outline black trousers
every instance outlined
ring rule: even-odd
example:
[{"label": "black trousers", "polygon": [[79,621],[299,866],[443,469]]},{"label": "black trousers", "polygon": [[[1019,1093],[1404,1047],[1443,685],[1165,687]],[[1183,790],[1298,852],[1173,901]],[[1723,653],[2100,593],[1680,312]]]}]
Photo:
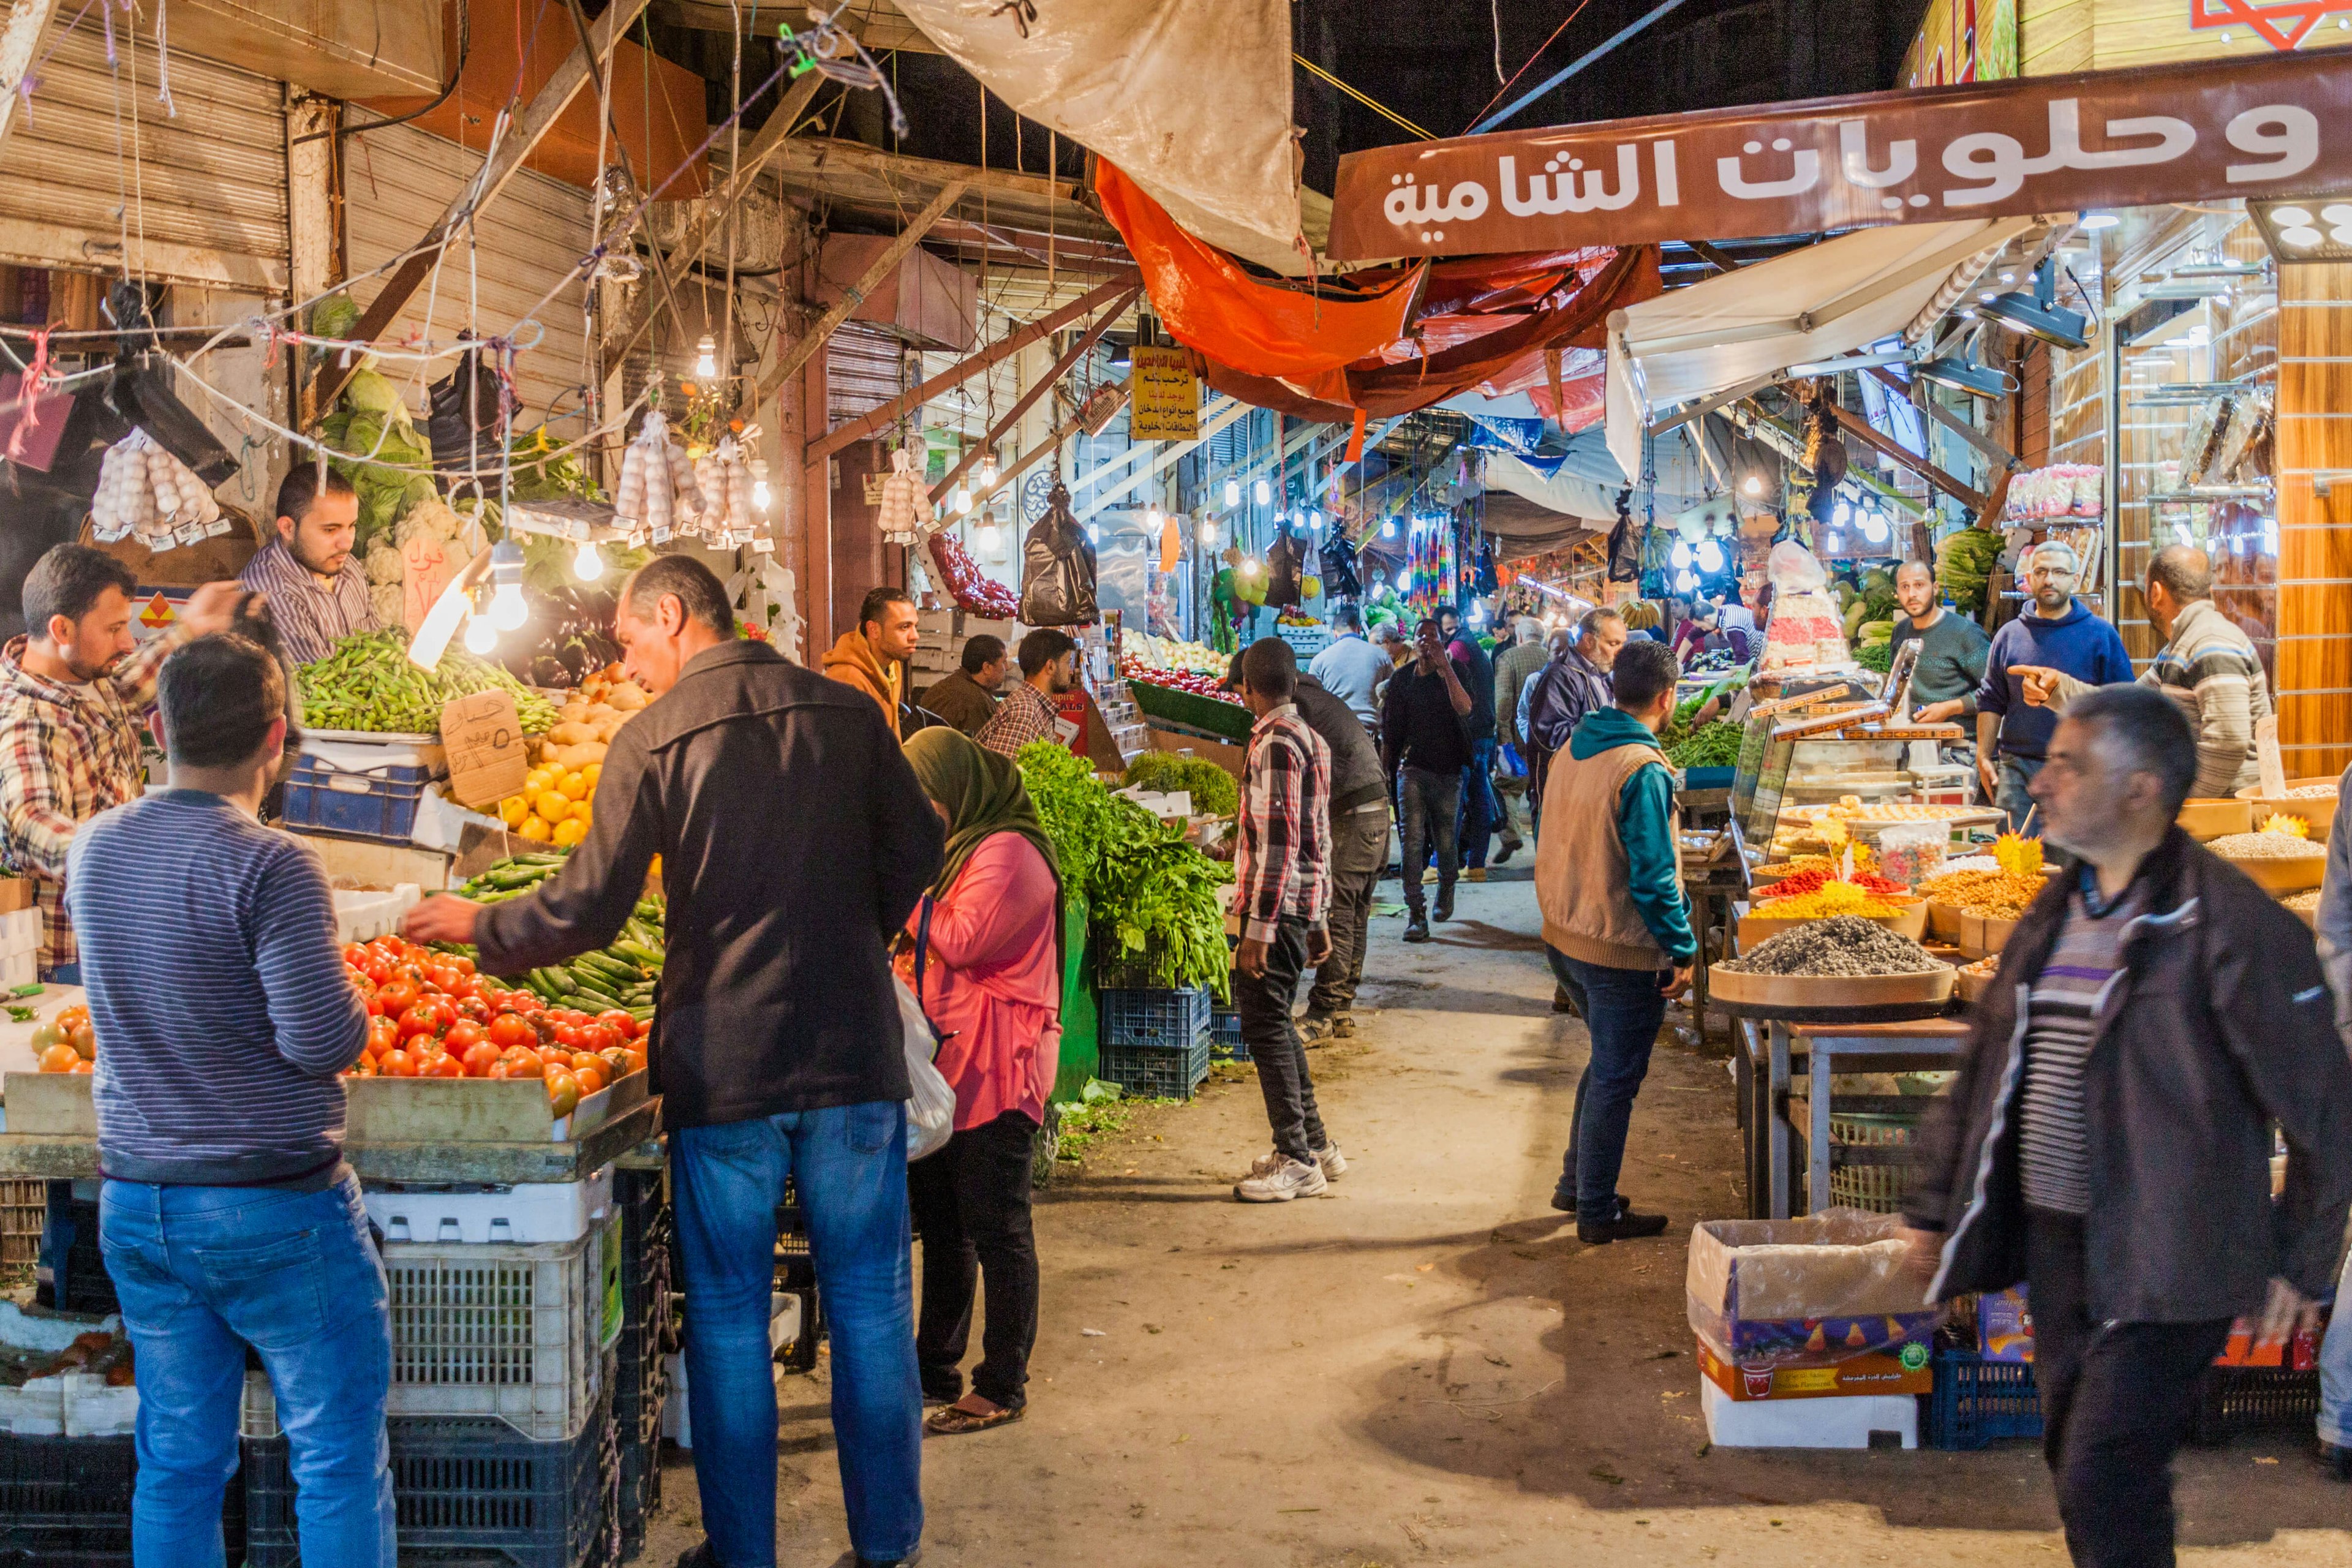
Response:
[{"label": "black trousers", "polygon": [[1027,1368],[1038,1328],[1039,1273],[1032,1224],[1032,1163],[1038,1126],[1016,1110],[981,1126],[956,1131],[940,1151],[907,1167],[911,1215],[921,1238],[923,1275],[917,1354],[925,1396],[954,1401],[963,1394],[961,1363],[968,1348],[976,1276],[986,1290],[982,1359],[972,1376],[972,1390],[998,1405],[1015,1409],[1024,1405]]},{"label": "black trousers", "polygon": [[2034,1370],[2043,1410],[2045,1458],[2052,1470],[2069,1551],[2076,1568],[2171,1568],[2175,1562],[2170,1461],[2189,1432],[2198,1383],[2226,1342],[2231,1321],[2098,1323],[2089,1311],[2083,1222],[2076,1216],[2032,1210],[2028,1230],[2028,1283],[2035,1330]]},{"label": "black trousers", "polygon": [[1269,943],[1263,974],[1254,977],[1235,968],[1232,980],[1235,1009],[1264,1094],[1276,1150],[1303,1163],[1312,1163],[1312,1151],[1329,1143],[1317,1107],[1306,1055],[1291,1014],[1308,945],[1306,921],[1287,916],[1277,923],[1275,937]]}]

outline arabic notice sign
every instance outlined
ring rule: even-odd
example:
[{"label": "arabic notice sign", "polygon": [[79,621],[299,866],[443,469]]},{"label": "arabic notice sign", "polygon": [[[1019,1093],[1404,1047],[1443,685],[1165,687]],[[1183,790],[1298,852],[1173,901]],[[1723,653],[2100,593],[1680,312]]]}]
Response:
[{"label": "arabic notice sign", "polygon": [[1178,346],[1137,346],[1131,352],[1129,435],[1132,440],[1192,440],[1198,437],[1199,386],[1186,350]]},{"label": "arabic notice sign", "polygon": [[1649,118],[1392,146],[1341,158],[1328,252],[1333,260],[1522,251],[1589,245],[1787,235],[1881,223],[2041,214],[2188,200],[2352,193],[2352,50],[2342,49],[1810,100],[1785,106]]}]

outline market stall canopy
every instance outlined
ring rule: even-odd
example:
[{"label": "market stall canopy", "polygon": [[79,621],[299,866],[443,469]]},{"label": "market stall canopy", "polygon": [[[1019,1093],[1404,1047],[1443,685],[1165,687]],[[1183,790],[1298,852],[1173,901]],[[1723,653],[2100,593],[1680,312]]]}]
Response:
[{"label": "market stall canopy", "polygon": [[1295,275],[1311,269],[1302,224],[1293,133],[1290,6],[1286,0],[1092,0],[1087,5],[973,5],[963,0],[897,0],[897,7],[949,56],[1021,115],[1070,138],[1120,166],[1188,231],[1261,266]]},{"label": "market stall canopy", "polygon": [[1496,541],[1498,558],[1511,559],[1550,552],[1591,533],[1605,534],[1614,524],[1613,506],[1591,519],[1564,514],[1538,502],[1508,492],[1489,490],[1480,521],[1484,532]]},{"label": "market stall canopy", "polygon": [[1611,449],[1628,470],[1636,468],[1650,412],[1775,379],[1793,366],[1829,360],[1889,336],[1908,336],[1926,312],[1948,308],[2013,237],[2036,225],[2032,217],[2004,217],[1885,226],[1860,230],[1631,306],[1609,321],[1606,426]]},{"label": "market stall canopy", "polygon": [[[1552,512],[1592,521],[1594,526],[1606,527],[1614,520],[1616,497],[1631,483],[1599,428],[1570,437],[1564,458],[1541,459],[1550,472],[1508,453],[1488,452],[1484,457],[1483,478],[1490,495],[1500,490]],[[1684,427],[1657,439],[1654,458],[1657,472],[1654,505],[1659,515],[1670,516],[1706,497],[1708,472],[1692,447],[1690,431]]]}]

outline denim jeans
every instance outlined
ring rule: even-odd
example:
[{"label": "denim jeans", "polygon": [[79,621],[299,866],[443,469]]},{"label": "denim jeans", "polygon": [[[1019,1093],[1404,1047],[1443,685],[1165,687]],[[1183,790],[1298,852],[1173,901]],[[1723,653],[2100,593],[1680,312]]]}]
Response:
[{"label": "denim jeans", "polygon": [[1493,738],[1472,742],[1472,760],[1462,771],[1460,821],[1461,865],[1482,869],[1486,867],[1490,839],[1502,815],[1493,789],[1492,777],[1496,744]]},{"label": "denim jeans", "polygon": [[1421,877],[1433,847],[1438,862],[1441,892],[1453,889],[1458,878],[1457,822],[1462,781],[1460,773],[1441,773],[1407,765],[1400,773],[1402,887],[1407,908],[1419,919],[1426,905]]},{"label": "denim jeans", "polygon": [[685,1352],[700,1507],[713,1558],[726,1568],[774,1568],[777,1413],[769,1335],[778,1206],[788,1177],[794,1183],[806,1220],[814,1268],[831,1333],[831,1414],[852,1543],[859,1556],[887,1562],[912,1552],[921,1538],[920,1400],[915,1342],[904,1105],[892,1101],[851,1104],[676,1131],[669,1141],[673,1202],[689,1307]]},{"label": "denim jeans", "polygon": [[2008,815],[2008,826],[2012,831],[2021,830],[2033,805],[2027,787],[2043,766],[2045,759],[2002,755],[1998,763],[1999,785],[1994,804]]},{"label": "denim jeans", "polygon": [[2335,1309],[2322,1343],[2320,1361],[2321,1396],[2316,1426],[2318,1439],[2339,1447],[2352,1447],[2352,1253],[2347,1255],[2336,1292]]},{"label": "denim jeans", "polygon": [[1303,1163],[1312,1163],[1314,1152],[1330,1142],[1321,1121],[1305,1051],[1291,1014],[1310,941],[1305,921],[1284,916],[1268,945],[1262,974],[1253,977],[1236,967],[1232,977],[1233,996],[1241,1029],[1260,1081],[1276,1151]]},{"label": "denim jeans", "polygon": [[1559,982],[1570,991],[1587,1026],[1591,1043],[1587,1065],[1580,1078],[1573,1108],[1570,1137],[1557,1193],[1575,1198],[1579,1221],[1604,1222],[1613,1218],[1623,1202],[1616,1192],[1634,1101],[1646,1074],[1654,1044],[1664,1019],[1668,999],[1659,988],[1663,972],[1616,968],[1588,963],[1547,946],[1547,957]]},{"label": "denim jeans", "polygon": [[1334,824],[1331,860],[1331,896],[1326,917],[1331,952],[1318,967],[1307,999],[1310,1013],[1326,1016],[1349,1011],[1360,983],[1370,909],[1387,854],[1391,816],[1384,802],[1371,809],[1344,813]]},{"label": "denim jeans", "polygon": [[141,1568],[223,1568],[223,1490],[239,1466],[239,1420],[248,1343],[258,1352],[273,1384],[278,1419],[289,1441],[301,1558],[308,1563],[394,1568],[394,1517],[385,1422],[392,1353],[387,1288],[354,1176],[322,1191],[169,1186],[108,1181],[100,1191],[100,1244],[134,1351],[139,1405],[134,1440],[139,1464],[132,1507],[132,1553]]}]

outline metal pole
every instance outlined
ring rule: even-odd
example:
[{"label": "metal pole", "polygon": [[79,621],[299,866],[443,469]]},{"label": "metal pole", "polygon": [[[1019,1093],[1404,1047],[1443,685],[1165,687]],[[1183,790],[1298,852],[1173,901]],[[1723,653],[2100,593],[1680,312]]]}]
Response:
[{"label": "metal pole", "polygon": [[1494,129],[1675,9],[1684,0],[1667,0],[1508,105],[1474,124],[1469,134],[1479,134]]}]

